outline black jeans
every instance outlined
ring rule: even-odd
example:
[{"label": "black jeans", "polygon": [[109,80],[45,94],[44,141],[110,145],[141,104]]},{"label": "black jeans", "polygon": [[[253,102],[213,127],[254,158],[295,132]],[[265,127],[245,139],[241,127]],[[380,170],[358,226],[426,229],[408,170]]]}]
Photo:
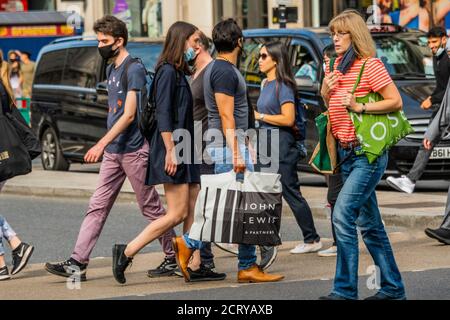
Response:
[{"label": "black jeans", "polygon": [[[278,172],[281,176],[282,190],[283,197],[290,207],[303,234],[305,244],[306,243],[313,243],[319,241],[320,237],[317,233],[315,227],[311,210],[307,202],[300,192],[300,184],[297,171],[297,164],[301,156],[301,152],[293,135],[289,130],[279,129],[279,143],[277,143],[279,147],[279,165]],[[258,163],[256,170],[261,171],[265,166]],[[268,134],[269,137],[268,146],[270,150],[271,143],[270,134]],[[262,160],[263,156],[259,155],[259,162]]]},{"label": "black jeans", "polygon": [[[328,175],[327,179],[328,189],[327,196],[327,200],[331,207],[331,221],[333,221],[333,219],[334,207],[340,192],[343,186],[343,181],[341,173],[337,173],[335,174]],[[336,236],[335,227],[333,223],[331,223],[332,229],[333,242],[333,246],[336,246]]]},{"label": "black jeans", "polygon": [[[212,251],[211,244],[210,242],[204,242],[204,246],[200,249],[201,264],[207,268],[211,268],[214,264],[214,255]],[[214,165],[210,165],[203,162],[200,166],[200,173],[201,175],[205,175],[214,174]]]}]

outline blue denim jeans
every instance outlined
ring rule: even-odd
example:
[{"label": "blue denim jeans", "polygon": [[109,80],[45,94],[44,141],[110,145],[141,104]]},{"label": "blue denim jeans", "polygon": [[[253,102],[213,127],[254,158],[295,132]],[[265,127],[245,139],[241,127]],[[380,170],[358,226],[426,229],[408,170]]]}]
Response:
[{"label": "blue denim jeans", "polygon": [[5,252],[3,244],[3,238],[8,241],[9,241],[16,236],[16,234],[12,228],[10,226],[3,216],[0,215],[0,256],[4,256]]},{"label": "blue denim jeans", "polygon": [[332,293],[350,299],[358,299],[358,263],[359,255],[357,225],[361,232],[363,240],[379,272],[380,292],[390,297],[400,299],[405,297],[405,291],[400,272],[397,266],[391,246],[381,218],[376,196],[375,189],[383,175],[387,165],[388,157],[386,153],[378,158],[374,163],[369,164],[365,155],[357,156],[354,150],[345,150],[338,147],[339,158],[343,159],[351,153],[350,157],[341,167],[344,184],[336,202],[333,214],[333,222],[336,234],[337,254],[336,274]]},{"label": "blue denim jeans", "polygon": [[[215,164],[215,174],[225,173],[233,170],[232,153],[229,148],[215,148],[207,150]],[[239,245],[239,249],[238,258],[239,262],[238,266],[239,270],[247,270],[255,264],[257,259],[256,254],[256,247],[252,245]],[[183,237],[187,245],[190,249],[202,249],[206,243],[196,240],[190,239],[188,233],[183,236]],[[250,159],[249,153],[245,146],[240,146],[241,153],[246,161],[247,170],[254,171],[253,163]],[[238,179],[240,178],[238,174]]]}]

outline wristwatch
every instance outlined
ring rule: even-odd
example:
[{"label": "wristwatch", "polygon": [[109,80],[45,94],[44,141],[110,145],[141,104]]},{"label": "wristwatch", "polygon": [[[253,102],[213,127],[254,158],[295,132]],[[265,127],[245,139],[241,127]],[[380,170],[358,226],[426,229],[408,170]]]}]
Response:
[{"label": "wristwatch", "polygon": [[362,113],[361,111],[362,114],[366,113],[367,107],[365,103],[362,103]]},{"label": "wristwatch", "polygon": [[264,121],[265,115],[266,114],[260,113],[259,121],[260,119],[260,121]]}]

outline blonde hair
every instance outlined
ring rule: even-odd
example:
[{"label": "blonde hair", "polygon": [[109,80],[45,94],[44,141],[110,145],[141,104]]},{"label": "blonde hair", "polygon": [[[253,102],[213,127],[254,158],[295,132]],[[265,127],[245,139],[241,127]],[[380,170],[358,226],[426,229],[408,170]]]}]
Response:
[{"label": "blonde hair", "polygon": [[350,34],[353,47],[355,51],[359,58],[364,58],[375,57],[376,53],[376,47],[367,25],[358,11],[352,9],[344,11],[332,19],[329,24],[329,28],[331,32],[347,32]]},{"label": "blonde hair", "polygon": [[12,99],[13,95],[13,91],[9,78],[9,70],[8,64],[4,59],[3,51],[1,49],[0,52],[0,61],[2,61],[2,62],[0,66],[0,79],[2,82],[11,100],[13,101],[15,99]]}]

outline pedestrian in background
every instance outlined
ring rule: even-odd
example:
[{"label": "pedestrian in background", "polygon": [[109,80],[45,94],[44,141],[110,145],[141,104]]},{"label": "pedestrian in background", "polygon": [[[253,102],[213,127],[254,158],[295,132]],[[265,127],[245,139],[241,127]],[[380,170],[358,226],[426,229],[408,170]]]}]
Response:
[{"label": "pedestrian in background", "polygon": [[[27,264],[33,252],[34,247],[26,243],[22,242],[3,216],[0,215],[0,281],[10,279],[10,276],[18,274]],[[3,53],[0,49],[0,111],[4,114],[11,111],[11,106],[13,98],[13,92],[9,82],[8,69],[8,65],[6,61],[3,61]],[[5,252],[3,242],[4,238],[9,244],[12,250],[13,266],[10,274],[4,258]],[[0,191],[1,191],[6,181],[0,181]]]},{"label": "pedestrian in background", "polygon": [[9,73],[9,78],[11,86],[13,90],[14,99],[15,98],[21,98],[23,95],[23,88],[24,78],[21,69],[20,61],[16,60],[11,63]]},{"label": "pedestrian in background", "polygon": [[[167,213],[152,223],[127,245],[117,243],[113,248],[113,275],[118,283],[126,283],[125,271],[135,255],[147,245],[178,224],[185,222],[183,230],[186,233],[193,221],[195,203],[199,192],[200,176],[199,167],[194,161],[194,152],[190,152],[191,158],[180,163],[175,152],[181,143],[186,149],[194,145],[193,100],[189,84],[185,76],[191,74],[188,63],[195,58],[198,44],[197,28],[191,24],[179,21],[175,23],[169,28],[162,53],[157,64],[154,82],[154,93],[156,107],[157,129],[152,136],[150,144],[151,151],[149,162],[146,184],[152,186],[163,184],[167,203]],[[181,141],[173,135],[175,130],[183,130],[189,133],[190,137],[184,136]],[[189,143],[186,139],[190,139]]]},{"label": "pedestrian in background", "polygon": [[[204,90],[206,107],[208,111],[208,130],[207,139],[212,142],[207,145],[207,150],[215,167],[215,174],[225,173],[233,170],[237,173],[242,173],[246,170],[253,170],[253,165],[243,137],[236,131],[241,130],[245,132],[248,128],[249,108],[247,98],[247,90],[244,78],[236,67],[240,55],[243,51],[243,32],[233,19],[228,19],[217,24],[213,31],[213,41],[218,53],[217,58],[207,66],[204,76]],[[239,245],[238,261],[239,259],[237,282],[271,282],[283,280],[283,276],[266,274],[256,263],[256,248],[252,245]],[[177,237],[174,243],[178,265],[184,276],[186,281],[190,281],[190,276],[187,267],[190,258],[196,249],[201,249],[204,243],[190,238],[186,232],[182,237]],[[209,140],[214,133],[221,134],[221,139]]]},{"label": "pedestrian in background", "polygon": [[[257,104],[257,111],[255,111],[255,119],[259,121],[261,130],[267,131],[267,136],[271,136],[271,142],[267,141],[269,146],[274,144],[279,146],[279,163],[277,173],[281,175],[282,195],[290,207],[303,234],[304,241],[291,250],[291,254],[302,254],[316,252],[322,248],[320,237],[316,231],[310,207],[300,191],[300,183],[297,172],[297,164],[301,157],[301,150],[298,148],[293,128],[295,123],[297,86],[293,76],[286,48],[281,42],[268,42],[260,49],[259,62],[259,68],[266,76],[262,83],[262,89]],[[270,254],[268,258],[262,257],[261,268],[268,268],[275,258],[274,254]],[[275,130],[279,135],[279,141],[272,141]]]},{"label": "pedestrian in background", "polygon": [[[194,73],[190,79],[190,84],[193,96],[193,117],[195,124],[195,135],[203,137],[207,131],[208,127],[208,111],[206,107],[204,89],[204,76],[207,68],[213,60],[209,52],[210,46],[210,41],[206,35],[201,31],[197,31],[199,38],[199,44],[194,63]],[[214,256],[210,242],[204,244],[200,251],[200,256],[201,262],[199,267],[194,269],[188,268],[191,282],[224,280],[226,277],[226,273],[217,273],[215,269]],[[202,140],[202,145],[195,145],[197,158],[202,160],[200,167],[200,174],[214,174],[214,166],[204,159],[206,146],[206,142]]]},{"label": "pedestrian in background", "polygon": [[[346,10],[331,20],[329,27],[338,57],[335,62],[334,72],[330,73],[330,65],[326,69],[324,85],[321,92],[328,108],[332,132],[338,143],[337,147],[339,161],[342,162],[341,169],[344,184],[338,196],[334,211],[333,222],[336,231],[337,253],[336,273],[334,280],[334,287],[330,295],[320,298],[328,300],[358,299],[358,270],[359,252],[357,226],[360,230],[365,244],[379,272],[381,289],[368,300],[389,300],[406,299],[405,291],[401,275],[396,263],[390,242],[381,219],[375,189],[384,173],[388,162],[387,152],[378,157],[373,163],[369,163],[367,157],[361,151],[361,147],[356,136],[355,128],[348,112],[382,114],[402,110],[402,98],[380,59],[375,58],[376,51],[375,44],[363,19],[355,10]],[[364,104],[356,103],[355,96],[362,97],[372,92],[378,92],[385,100]],[[356,82],[361,69],[365,62],[365,69],[354,95],[350,93]]]},{"label": "pedestrian in background", "polygon": [[[126,178],[128,178],[136,195],[136,199],[143,216],[151,223],[166,214],[158,194],[154,187],[145,185],[146,172],[148,167],[149,147],[138,127],[137,108],[138,101],[137,96],[146,86],[146,71],[143,65],[133,60],[126,49],[128,38],[128,31],[125,23],[113,16],[106,16],[95,22],[94,28],[99,42],[98,48],[100,55],[107,61],[111,59],[112,63],[107,70],[107,76],[109,112],[107,119],[108,132],[97,144],[88,151],[84,158],[86,163],[96,163],[103,157],[100,169],[98,185],[89,203],[89,207],[81,226],[73,253],[68,260],[58,263],[48,263],[44,266],[49,273],[64,277],[79,276],[82,281],[86,280],[86,274],[90,256],[99,238],[106,220]],[[158,236],[167,259],[173,259],[174,253],[171,244],[171,238],[176,235],[170,227]]]},{"label": "pedestrian in background", "polygon": [[29,52],[23,51],[22,52],[18,51],[17,53],[20,55],[21,65],[21,69],[23,77],[23,90],[22,97],[27,98],[31,98],[32,86],[35,70],[36,66],[35,62],[30,59],[31,55]]},{"label": "pedestrian in background", "polygon": [[[427,33],[428,45],[433,54],[433,67],[436,80],[436,86],[431,96],[422,102],[421,109],[433,111],[432,112],[429,124],[435,117],[443,100],[449,80],[450,74],[450,60],[446,50],[446,46],[448,41],[446,29],[442,27],[434,27]],[[396,190],[410,194],[413,193],[417,182],[424,173],[434,148],[441,140],[442,136],[437,136],[435,141],[432,141],[432,148],[426,149],[421,144],[414,163],[408,174],[397,178],[390,176],[386,179],[387,184]]]},{"label": "pedestrian in background", "polygon": [[[333,220],[334,210],[335,204],[337,200],[339,193],[342,188],[343,184],[342,179],[342,175],[338,172],[334,174],[329,174],[325,175],[326,180],[328,188],[327,193],[327,197],[328,207],[330,211],[330,217],[331,221]],[[334,63],[337,56],[333,43],[325,48],[323,52],[324,64],[323,70],[325,71],[327,65],[331,66],[330,62]],[[322,257],[333,257],[337,255],[336,237],[334,224],[331,223],[333,242],[331,246],[327,249],[318,252],[318,255]]]}]

